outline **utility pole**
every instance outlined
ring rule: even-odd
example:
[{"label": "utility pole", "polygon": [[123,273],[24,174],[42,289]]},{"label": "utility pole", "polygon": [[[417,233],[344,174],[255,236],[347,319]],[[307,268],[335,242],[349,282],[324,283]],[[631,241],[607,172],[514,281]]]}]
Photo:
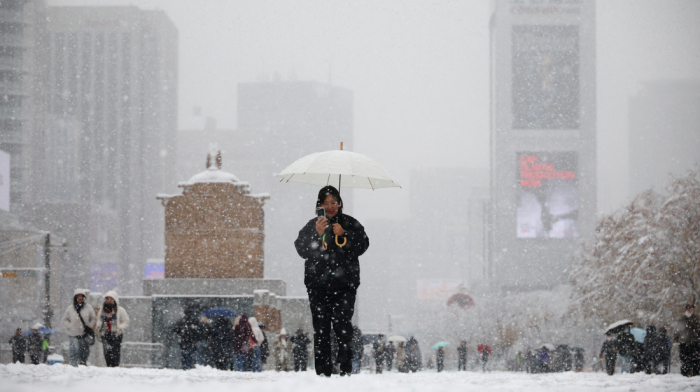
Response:
[{"label": "utility pole", "polygon": [[51,275],[50,244],[50,233],[47,233],[45,238],[44,249],[45,272],[44,276],[45,282],[45,298],[44,323],[46,328],[51,328],[51,321],[53,314],[51,306],[51,293],[50,289]]}]

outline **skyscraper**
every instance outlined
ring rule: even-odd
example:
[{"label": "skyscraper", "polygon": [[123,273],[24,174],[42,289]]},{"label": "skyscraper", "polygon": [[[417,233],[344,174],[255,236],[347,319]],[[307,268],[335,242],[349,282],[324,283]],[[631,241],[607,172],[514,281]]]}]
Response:
[{"label": "skyscraper", "polygon": [[38,203],[48,226],[53,226],[69,239],[76,231],[70,228],[80,224],[75,216],[65,216],[66,204],[82,212],[80,219],[89,227],[90,239],[85,239],[78,270],[84,272],[76,280],[87,286],[85,273],[92,267],[99,275],[100,265],[118,265],[119,288],[126,293],[140,293],[144,264],[148,258],[163,256],[163,212],[154,196],[171,186],[174,179],[177,100],[177,59],[178,31],[163,11],[144,11],[132,6],[124,7],[51,7],[48,11],[47,56],[45,91],[46,98],[45,152],[45,169],[47,173],[56,172],[44,181],[44,196]]},{"label": "skyscraper", "polygon": [[493,287],[504,290],[525,290],[553,287],[566,281],[565,270],[570,264],[580,236],[591,232],[595,224],[596,202],[596,129],[595,0],[500,0],[495,2],[491,25],[491,194],[490,275]]}]

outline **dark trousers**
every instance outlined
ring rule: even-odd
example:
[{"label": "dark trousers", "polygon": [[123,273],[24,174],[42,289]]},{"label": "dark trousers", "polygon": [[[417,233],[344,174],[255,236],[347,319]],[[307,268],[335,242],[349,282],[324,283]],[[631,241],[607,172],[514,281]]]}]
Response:
[{"label": "dark trousers", "polygon": [[461,358],[460,356],[458,363],[458,371],[466,371],[466,358]]},{"label": "dark trousers", "polygon": [[123,337],[122,335],[117,336],[111,333],[107,333],[103,335],[102,340],[106,365],[108,367],[118,367],[120,363],[120,353],[121,345]]},{"label": "dark trousers", "polygon": [[386,359],[385,357],[386,367],[387,371],[391,371],[393,363],[393,359],[391,355],[387,355]]},{"label": "dark trousers", "polygon": [[308,357],[306,353],[307,352],[295,352],[293,356],[294,356],[294,370],[295,372],[302,371],[306,371],[307,369]]},{"label": "dark trousers", "polygon": [[338,292],[333,292],[324,290],[308,289],[310,305],[314,330],[314,355],[316,374],[330,376],[332,372],[331,343],[331,327],[335,333],[338,346],[338,356],[337,361],[340,366],[340,374],[350,374],[352,370],[352,346],[353,330],[351,321],[353,316],[356,293],[355,289]]},{"label": "dark trousers", "polygon": [[13,363],[25,363],[25,353],[14,353],[13,351]]},{"label": "dark trousers", "polygon": [[696,376],[700,375],[700,344],[691,344],[681,343],[679,346],[679,354],[681,362],[681,375],[688,377]]},{"label": "dark trousers", "polygon": [[30,352],[30,360],[32,364],[37,365],[41,362],[41,360],[43,357],[41,352],[35,353]]},{"label": "dark trousers", "polygon": [[376,357],[375,355],[376,372],[377,374],[381,374],[383,370],[383,359],[380,355],[380,357]]},{"label": "dark trousers", "polygon": [[617,357],[616,355],[607,356],[606,354],[605,358],[605,362],[606,370],[608,375],[613,375],[615,370],[615,365]]},{"label": "dark trousers", "polygon": [[195,362],[195,355],[197,347],[195,346],[189,346],[185,347],[181,346],[182,365],[182,369],[184,370],[193,369]]}]

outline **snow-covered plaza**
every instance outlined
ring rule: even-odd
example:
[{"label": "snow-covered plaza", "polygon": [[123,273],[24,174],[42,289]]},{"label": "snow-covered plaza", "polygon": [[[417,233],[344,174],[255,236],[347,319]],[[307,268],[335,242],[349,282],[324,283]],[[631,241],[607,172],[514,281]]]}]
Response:
[{"label": "snow-covered plaza", "polygon": [[65,365],[34,365],[0,365],[0,391],[25,392],[45,391],[58,392],[138,392],[147,391],[168,392],[203,391],[207,392],[240,391],[270,392],[285,391],[326,392],[391,392],[494,391],[633,391],[637,392],[700,391],[700,377],[686,378],[679,374],[661,375],[628,374],[609,376],[604,373],[565,373],[533,374],[510,372],[444,372],[426,371],[412,374],[386,373],[379,375],[366,373],[345,377],[320,378],[312,372],[294,373],[268,371],[257,373],[221,371],[206,367],[188,371],[163,369],[80,367],[76,368]]}]

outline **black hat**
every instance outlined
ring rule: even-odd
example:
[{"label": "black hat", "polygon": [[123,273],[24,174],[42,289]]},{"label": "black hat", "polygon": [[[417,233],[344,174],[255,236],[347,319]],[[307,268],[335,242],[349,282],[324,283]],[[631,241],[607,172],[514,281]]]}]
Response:
[{"label": "black hat", "polygon": [[687,303],[685,307],[685,309],[694,309],[694,305],[690,303]]}]

